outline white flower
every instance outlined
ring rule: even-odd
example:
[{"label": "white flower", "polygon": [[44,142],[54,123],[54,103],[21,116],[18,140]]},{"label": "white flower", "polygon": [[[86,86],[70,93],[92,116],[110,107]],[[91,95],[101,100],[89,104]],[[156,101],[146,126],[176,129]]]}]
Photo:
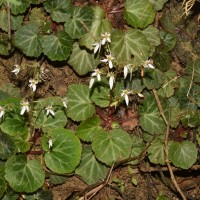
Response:
[{"label": "white flower", "polygon": [[112,90],[114,83],[115,80],[114,73],[111,72],[111,74],[110,72],[108,76],[110,77],[109,80],[109,85],[111,90]]},{"label": "white flower", "polygon": [[99,49],[100,52],[101,48],[101,42],[99,43],[95,43],[91,45],[95,46],[94,50],[94,54],[96,54]]},{"label": "white flower", "polygon": [[98,69],[94,69],[94,72],[90,75],[93,77],[95,77],[96,76],[98,81],[102,80],[101,79],[101,73],[100,69],[96,68]]},{"label": "white flower", "polygon": [[49,139],[48,141],[49,149],[52,147],[53,143],[52,139]]},{"label": "white flower", "polygon": [[29,112],[29,104],[28,100],[23,100],[20,102],[21,106],[21,110],[20,115],[22,115],[26,112],[25,111]]},{"label": "white flower", "polygon": [[101,44],[103,45],[107,42],[111,42],[110,35],[110,33],[108,32],[103,33],[105,34],[101,34],[102,39]]},{"label": "white flower", "polygon": [[5,113],[4,109],[1,105],[0,108],[0,118],[2,118],[2,117]]},{"label": "white flower", "polygon": [[66,109],[67,108],[67,104],[68,102],[67,98],[63,98],[63,105]]},{"label": "white flower", "polygon": [[92,88],[93,84],[94,84],[95,78],[92,78],[90,79],[89,88]]},{"label": "white flower", "polygon": [[20,67],[17,63],[16,65],[15,63],[14,68],[15,66],[14,70],[12,70],[13,74],[14,72],[16,76],[20,71]]},{"label": "white flower", "polygon": [[137,94],[139,97],[144,98],[144,95],[140,93],[137,93]]},{"label": "white flower", "polygon": [[36,85],[38,84],[38,80],[32,79],[30,79],[29,82],[29,84],[30,82],[29,87],[33,89],[33,92],[36,91]]},{"label": "white flower", "polygon": [[113,61],[114,59],[114,57],[110,54],[108,55],[106,55],[106,59],[101,60],[101,62],[108,62],[109,64],[109,68],[112,69],[113,67],[112,59]]},{"label": "white flower", "polygon": [[127,76],[129,71],[131,71],[130,68],[131,64],[127,64],[129,65],[124,66],[124,78],[125,80]]},{"label": "white flower", "polygon": [[127,107],[129,103],[129,99],[128,95],[132,93],[127,89],[126,89],[122,91],[121,96],[122,97],[124,97]]},{"label": "white flower", "polygon": [[146,61],[145,62],[143,65],[144,68],[156,69],[155,68],[153,65],[153,61],[154,60],[150,59]]},{"label": "white flower", "polygon": [[102,71],[101,73],[100,69],[96,68],[98,69],[94,69],[93,73],[91,75],[92,78],[90,79],[89,88],[91,88],[93,86],[95,79],[94,77],[97,77],[97,80],[100,81],[101,79],[101,75]]},{"label": "white flower", "polygon": [[53,109],[51,105],[49,105],[45,108],[47,112],[46,113],[47,116],[50,114],[54,116],[55,115],[55,111],[54,113]]}]

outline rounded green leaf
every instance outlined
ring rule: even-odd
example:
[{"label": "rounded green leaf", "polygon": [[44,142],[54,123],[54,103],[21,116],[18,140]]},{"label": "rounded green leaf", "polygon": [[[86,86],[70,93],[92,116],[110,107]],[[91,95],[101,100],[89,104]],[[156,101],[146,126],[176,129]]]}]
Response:
[{"label": "rounded green leaf", "polygon": [[90,117],[95,113],[95,108],[90,99],[90,93],[89,88],[87,85],[81,84],[74,84],[69,86],[68,91],[67,97],[68,103],[68,117],[72,118],[75,121],[80,121],[85,120]]},{"label": "rounded green leaf", "polygon": [[[8,15],[6,11],[7,10],[1,9],[0,12],[0,28],[5,31],[7,32],[8,28]],[[12,15],[10,16],[11,18],[11,30],[16,30],[20,27],[23,20],[23,17],[25,16],[18,16]]]},{"label": "rounded green leaf", "polygon": [[126,21],[131,25],[134,27],[139,28],[144,28],[146,27],[154,21],[155,13],[155,12],[152,7],[148,0],[139,0],[141,1],[135,0],[126,0],[124,16]]},{"label": "rounded green leaf", "polygon": [[176,72],[173,70],[172,69],[168,70],[165,74],[165,80],[162,87],[158,90],[158,95],[164,97],[168,98],[172,96],[173,96],[173,95],[175,91],[175,87],[176,89],[179,85],[177,79]]},{"label": "rounded green leaf", "polygon": [[[145,145],[142,138],[140,138],[136,136],[132,136],[133,145],[132,148],[131,153],[131,157],[139,156],[141,154],[145,147]],[[138,163],[138,158],[137,160],[131,161],[132,166],[133,165]]]},{"label": "rounded green leaf", "polygon": [[[31,2],[30,0],[24,0],[16,3],[12,3],[12,2],[11,0],[10,3],[10,9],[12,14],[17,15],[25,12],[26,10],[29,6]],[[14,2],[15,2],[17,1],[12,1]]]},{"label": "rounded green leaf", "polygon": [[41,41],[41,37],[39,34],[39,27],[33,24],[27,24],[21,27],[15,32],[14,39],[16,47],[18,47],[25,55],[33,57],[39,57],[42,52]]},{"label": "rounded green leaf", "polygon": [[[191,77],[190,77],[183,76],[178,79],[180,84],[180,85],[175,94],[178,98],[180,104],[180,108],[183,109],[192,110],[197,109],[197,105],[190,101],[190,99],[194,99],[194,102],[197,103],[198,103],[198,99],[196,100],[198,97],[200,93],[200,86],[196,84],[195,85],[194,81],[188,95],[188,90],[190,87],[191,81]],[[189,99],[188,97],[189,94]]]},{"label": "rounded green leaf", "polygon": [[91,90],[91,99],[97,106],[104,107],[108,107],[110,103],[110,94],[109,81],[108,79],[104,79],[100,81],[95,80],[95,81]]},{"label": "rounded green leaf", "polygon": [[159,50],[159,47],[158,50],[157,49],[153,56],[153,59],[155,64],[160,70],[164,72],[168,70],[169,70],[171,63],[172,60],[169,53],[167,51],[163,50]]},{"label": "rounded green leaf", "polygon": [[[42,128],[43,132],[47,132],[55,128],[64,127],[67,123],[67,118],[65,110],[63,108],[63,99],[60,97],[47,97],[49,98],[44,98],[37,101],[37,103],[34,108],[35,126],[37,128]],[[55,114],[53,117],[50,113],[47,117],[47,113],[45,108],[49,106],[52,106],[52,109]]]},{"label": "rounded green leaf", "polygon": [[33,192],[40,188],[44,184],[45,176],[44,172],[40,164],[35,160],[27,160],[27,158],[23,155],[18,155],[10,158],[6,163],[5,175],[5,179],[9,182],[10,187],[14,190],[18,192]]},{"label": "rounded green leaf", "polygon": [[97,130],[101,129],[101,125],[100,127],[101,122],[100,118],[96,116],[93,117],[81,122],[81,123],[78,127],[76,133],[77,136],[82,140],[86,142],[91,142],[92,138],[96,132]]},{"label": "rounded green leaf", "polygon": [[29,20],[29,22],[38,26],[40,26],[44,25],[46,18],[45,14],[46,14],[43,9],[44,8],[39,8],[35,7],[37,8],[33,8],[30,13]]},{"label": "rounded green leaf", "polygon": [[[20,98],[20,89],[11,83],[7,83],[3,85],[2,84],[0,90],[7,93],[8,94],[13,97]],[[1,94],[0,96],[0,101],[1,99]]]},{"label": "rounded green leaf", "polygon": [[98,160],[110,166],[111,165],[115,162],[128,158],[131,152],[132,144],[132,140],[128,133],[120,129],[114,129],[109,132],[107,132],[103,130],[98,130],[94,136],[92,142],[92,148]]},{"label": "rounded green leaf", "polygon": [[54,185],[63,184],[67,181],[68,177],[59,175],[52,175],[54,174],[50,175],[50,183]]},{"label": "rounded green leaf", "polygon": [[42,128],[43,132],[47,132],[55,128],[64,127],[67,123],[67,117],[64,111],[62,110],[55,111],[54,110],[55,114],[53,117],[50,113],[47,117],[46,112],[46,110],[43,109],[43,110],[39,112],[39,114],[36,119],[35,123],[35,127],[38,128]]},{"label": "rounded green leaf", "polygon": [[4,193],[6,189],[7,184],[6,183],[4,176],[5,167],[4,166],[0,166],[0,199]]},{"label": "rounded green leaf", "polygon": [[186,70],[186,74],[190,77],[194,76],[192,77],[194,77],[194,81],[196,82],[200,82],[200,59],[196,60],[191,63],[188,63]]},{"label": "rounded green leaf", "polygon": [[160,37],[162,41],[164,48],[164,50],[168,52],[172,50],[173,50],[174,46],[175,48],[176,42],[176,38],[175,34],[167,32],[161,31],[160,33]]},{"label": "rounded green leaf", "polygon": [[0,126],[2,131],[12,136],[22,135],[23,134],[28,132],[28,128],[26,122],[27,122],[24,116],[18,115],[19,114],[14,114],[11,116],[6,117],[4,121],[2,122]]},{"label": "rounded green leaf", "polygon": [[49,12],[53,20],[57,22],[63,22],[71,16],[72,10],[72,4],[70,0],[46,0],[44,3],[44,7],[47,12]]},{"label": "rounded green leaf", "polygon": [[101,40],[101,34],[107,32],[111,32],[111,24],[109,20],[106,17],[105,13],[103,9],[97,6],[95,6],[94,8],[93,6],[94,15],[94,19],[92,23],[92,25],[90,29],[90,33],[86,33],[79,41],[79,43],[81,46],[85,46],[89,49],[91,50],[95,47],[91,45],[94,44],[96,42]]},{"label": "rounded green leaf", "polygon": [[90,52],[83,48],[80,48],[79,44],[76,41],[73,45],[73,49],[69,59],[68,62],[79,75],[84,75],[91,71],[98,65],[99,61],[98,59],[94,57],[94,55]]},{"label": "rounded green leaf", "polygon": [[146,87],[146,88],[151,89],[158,89],[163,83],[165,79],[165,77],[163,73],[158,69],[145,69],[144,71],[144,75],[143,82]]},{"label": "rounded green leaf", "polygon": [[149,0],[149,1],[152,5],[154,10],[157,11],[161,10],[162,9],[164,5],[168,0]]},{"label": "rounded green leaf", "polygon": [[8,47],[8,40],[9,42],[8,38],[8,34],[3,34],[3,32],[0,36],[0,54],[3,55],[9,55],[10,53],[10,49]]},{"label": "rounded green leaf", "polygon": [[100,180],[105,179],[108,172],[109,168],[102,164],[98,161],[93,153],[91,148],[89,147],[85,147],[83,150],[83,152],[81,162],[78,168],[76,169],[75,173],[81,176],[86,183],[89,184],[93,184]]},{"label": "rounded green leaf", "polygon": [[3,196],[2,199],[3,200],[15,200],[19,198],[19,194],[11,189],[9,186],[6,190],[6,191]]},{"label": "rounded green leaf", "polygon": [[37,100],[37,105],[36,103],[35,109],[41,109],[48,106],[49,105],[54,106],[58,106],[63,107],[63,99],[61,97],[57,96],[53,96],[53,97],[42,98],[42,99]]},{"label": "rounded green leaf", "polygon": [[86,26],[89,30],[91,27],[94,15],[93,11],[94,10],[89,7],[75,7],[72,13],[72,17],[65,20],[66,21],[64,25],[65,29],[65,30],[70,36],[70,37],[74,39],[77,38],[79,39],[80,38],[86,33],[87,33]]},{"label": "rounded green leaf", "polygon": [[137,94],[142,92],[142,91],[145,87],[143,84],[141,79],[139,78],[135,78],[131,80],[130,79],[126,79],[125,81],[126,87],[127,88],[132,91],[133,94]]},{"label": "rounded green leaf", "polygon": [[153,142],[152,142],[150,147],[149,147],[147,151],[149,154],[149,156],[148,157],[151,162],[155,164],[159,164],[164,165],[165,163],[165,147],[164,143],[163,143],[160,141],[155,141]]},{"label": "rounded green leaf", "polygon": [[4,160],[9,158],[15,154],[17,149],[16,148],[15,142],[14,142],[13,138],[6,134],[0,131],[0,159]]},{"label": "rounded green leaf", "polygon": [[45,187],[43,191],[43,189],[41,189],[35,193],[31,194],[23,194],[23,198],[27,200],[53,200],[53,194],[51,190],[47,190]]},{"label": "rounded green leaf", "polygon": [[74,171],[76,167],[79,163],[81,158],[81,153],[82,149],[81,148],[81,144],[79,140],[75,135],[74,133],[68,130],[61,128],[57,128],[59,129],[54,129],[49,135],[52,141],[52,146],[49,150],[49,151],[45,153],[45,162],[48,168],[54,172],[61,173],[70,173]]},{"label": "rounded green leaf", "polygon": [[171,144],[169,146],[169,158],[176,167],[179,167],[183,169],[188,169],[196,162],[197,158],[197,149],[195,145],[195,144],[190,141],[184,141],[182,142],[171,142]]},{"label": "rounded green leaf", "polygon": [[111,50],[117,59],[121,62],[126,62],[132,59],[133,56],[134,58],[135,65],[142,65],[148,58],[149,57],[150,45],[144,34],[138,30],[129,28],[128,30],[124,32],[120,31],[115,31],[112,35],[111,39],[112,41],[111,46]]},{"label": "rounded green leaf", "polygon": [[14,137],[15,142],[18,150],[18,152],[20,152],[24,153],[30,150],[31,145],[30,140],[30,133],[26,133],[22,135],[18,135]]},{"label": "rounded green leaf", "polygon": [[45,37],[44,37],[42,45],[45,56],[46,54],[52,61],[58,60],[60,61],[65,60],[67,59],[72,49],[72,43],[73,41],[65,31],[61,31],[56,34],[58,35],[49,35]]},{"label": "rounded green leaf", "polygon": [[151,46],[151,48],[152,48],[159,45],[160,43],[159,30],[151,25],[152,26],[149,26],[141,32],[145,35]]},{"label": "rounded green leaf", "polygon": [[139,123],[142,129],[147,132],[153,135],[156,134],[163,134],[166,128],[166,126],[161,116],[160,115],[155,99],[153,96],[149,96],[144,100],[142,105],[139,108],[139,115],[140,113]]},{"label": "rounded green leaf", "polygon": [[198,111],[191,111],[187,110],[185,114],[183,114],[183,117],[181,119],[182,125],[185,127],[189,127],[194,128],[199,126],[200,124],[200,112]]}]

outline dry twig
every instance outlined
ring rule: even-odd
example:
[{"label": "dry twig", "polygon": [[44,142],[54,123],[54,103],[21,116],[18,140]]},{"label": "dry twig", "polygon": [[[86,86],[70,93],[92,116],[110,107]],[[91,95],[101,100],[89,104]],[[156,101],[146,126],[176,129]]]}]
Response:
[{"label": "dry twig", "polygon": [[169,154],[168,149],[169,149],[168,142],[170,126],[168,121],[165,115],[160,101],[157,93],[155,89],[153,89],[153,93],[155,98],[161,115],[166,125],[165,143],[165,151],[166,161],[165,161],[167,165],[171,178],[172,181],[177,191],[178,191],[181,196],[183,200],[186,200],[186,198],[184,194],[181,189],[177,183],[176,179],[173,172],[172,168],[170,164],[169,158]]},{"label": "dry twig", "polygon": [[8,49],[11,50],[11,19],[10,8],[10,4],[9,0],[7,0],[7,11],[8,25]]},{"label": "dry twig", "polygon": [[191,10],[194,5],[196,1],[197,0],[184,0],[182,4],[184,6],[185,14],[187,17],[189,15],[189,11]]},{"label": "dry twig", "polygon": [[96,187],[89,191],[84,195],[80,198],[78,199],[81,200],[89,200],[95,195],[103,188],[107,185],[110,179],[114,166],[114,164],[113,164],[110,169],[108,174],[106,180],[101,183],[101,184],[96,186]]}]

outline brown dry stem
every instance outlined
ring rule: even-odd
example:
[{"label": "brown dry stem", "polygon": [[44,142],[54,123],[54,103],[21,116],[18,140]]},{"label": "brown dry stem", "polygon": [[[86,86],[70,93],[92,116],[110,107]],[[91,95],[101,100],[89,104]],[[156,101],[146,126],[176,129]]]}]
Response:
[{"label": "brown dry stem", "polygon": [[165,143],[165,151],[166,161],[165,161],[169,171],[171,179],[176,189],[179,193],[181,196],[183,200],[186,200],[186,198],[183,192],[179,186],[174,175],[172,168],[170,164],[169,157],[169,151],[168,153],[169,147],[168,142],[170,126],[168,121],[165,115],[160,101],[156,90],[154,89],[153,88],[153,93],[157,103],[160,113],[160,114],[162,117],[166,125]]},{"label": "brown dry stem", "polygon": [[11,50],[11,21],[10,6],[10,2],[11,1],[7,0],[7,11],[8,25],[8,49]]},{"label": "brown dry stem", "polygon": [[196,1],[197,0],[184,0],[182,4],[184,7],[184,13],[187,17],[188,16],[190,11],[194,5]]},{"label": "brown dry stem", "polygon": [[81,200],[89,200],[95,195],[103,188],[107,185],[110,179],[114,166],[114,164],[113,164],[110,169],[108,174],[106,180],[101,183],[101,184],[96,186],[96,187],[89,191],[83,196],[80,198],[78,199]]}]

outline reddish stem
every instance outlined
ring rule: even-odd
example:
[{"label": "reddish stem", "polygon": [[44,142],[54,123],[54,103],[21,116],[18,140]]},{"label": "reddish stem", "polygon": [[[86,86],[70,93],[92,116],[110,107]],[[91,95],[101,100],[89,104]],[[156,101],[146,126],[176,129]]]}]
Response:
[{"label": "reddish stem", "polygon": [[31,155],[29,154],[36,155],[40,155],[44,153],[44,151],[40,150],[36,151],[28,151],[27,154],[28,154]]}]

